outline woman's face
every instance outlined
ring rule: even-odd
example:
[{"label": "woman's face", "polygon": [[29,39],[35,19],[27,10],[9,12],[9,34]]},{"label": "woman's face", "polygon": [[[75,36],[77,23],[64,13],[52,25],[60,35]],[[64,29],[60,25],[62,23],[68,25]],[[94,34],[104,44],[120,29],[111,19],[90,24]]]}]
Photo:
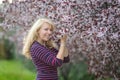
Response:
[{"label": "woman's face", "polygon": [[47,23],[43,23],[41,27],[38,31],[39,39],[43,41],[48,41],[50,38],[52,34],[52,26],[51,25]]}]

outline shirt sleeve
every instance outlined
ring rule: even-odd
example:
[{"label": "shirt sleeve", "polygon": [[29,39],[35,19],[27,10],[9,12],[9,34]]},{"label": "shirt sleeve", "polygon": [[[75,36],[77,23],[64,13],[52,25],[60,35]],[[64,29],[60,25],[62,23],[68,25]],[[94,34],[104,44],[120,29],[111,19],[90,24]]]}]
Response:
[{"label": "shirt sleeve", "polygon": [[68,63],[70,60],[69,55],[66,57],[64,57],[63,63]]},{"label": "shirt sleeve", "polygon": [[62,65],[63,61],[60,59],[56,58],[56,55],[49,50],[42,46],[33,46],[35,47],[31,48],[31,53],[33,54],[30,54],[34,57],[38,58],[47,64],[52,66],[56,66],[57,67]]}]

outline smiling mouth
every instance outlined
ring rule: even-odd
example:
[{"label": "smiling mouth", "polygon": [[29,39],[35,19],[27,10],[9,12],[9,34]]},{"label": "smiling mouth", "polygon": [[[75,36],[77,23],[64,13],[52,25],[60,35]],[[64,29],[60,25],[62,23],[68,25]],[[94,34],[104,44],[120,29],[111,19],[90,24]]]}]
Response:
[{"label": "smiling mouth", "polygon": [[47,39],[50,39],[52,37],[50,36],[46,36]]}]

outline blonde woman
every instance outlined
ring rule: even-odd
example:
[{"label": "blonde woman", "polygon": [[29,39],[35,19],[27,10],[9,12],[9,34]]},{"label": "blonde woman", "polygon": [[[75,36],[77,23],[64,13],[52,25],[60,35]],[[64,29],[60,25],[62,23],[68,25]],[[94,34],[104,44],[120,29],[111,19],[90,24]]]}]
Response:
[{"label": "blonde woman", "polygon": [[66,42],[67,36],[65,35],[62,36],[60,40],[60,46],[58,50],[57,47],[54,42],[50,38],[55,28],[55,27],[52,21],[48,19],[44,18],[40,19],[38,19],[34,24],[29,31],[27,36],[24,41],[23,52],[24,55],[28,58],[32,59],[33,62],[35,66],[37,71],[37,75],[36,80],[58,80],[57,68],[61,66],[64,62],[65,63],[69,62],[69,58],[68,51],[66,47]]}]

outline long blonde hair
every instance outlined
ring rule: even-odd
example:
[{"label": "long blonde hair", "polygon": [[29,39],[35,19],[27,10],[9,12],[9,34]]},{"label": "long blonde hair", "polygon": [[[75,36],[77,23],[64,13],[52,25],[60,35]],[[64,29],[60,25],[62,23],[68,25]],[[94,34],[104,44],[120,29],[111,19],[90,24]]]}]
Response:
[{"label": "long blonde hair", "polygon": [[[23,43],[23,53],[21,53],[27,57],[27,58],[31,59],[30,50],[30,46],[31,48],[32,43],[38,39],[38,33],[37,32],[41,27],[43,23],[47,23],[51,25],[54,31],[55,27],[52,21],[46,18],[41,18],[37,20],[33,25],[29,31],[26,37],[24,38]],[[49,45],[47,46],[52,47],[57,48],[56,44],[51,40],[50,40],[48,41],[47,41],[46,45]]]}]

